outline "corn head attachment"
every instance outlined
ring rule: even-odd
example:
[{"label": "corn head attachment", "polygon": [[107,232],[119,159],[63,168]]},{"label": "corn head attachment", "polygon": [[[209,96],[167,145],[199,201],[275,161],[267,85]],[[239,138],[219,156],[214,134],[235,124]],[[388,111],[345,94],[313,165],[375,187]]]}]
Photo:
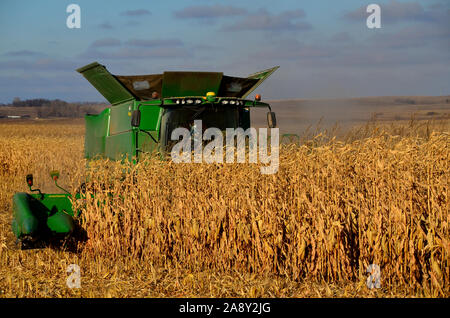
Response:
[{"label": "corn head attachment", "polygon": [[38,192],[36,193],[16,193],[13,197],[13,214],[12,229],[18,241],[22,243],[22,248],[38,241],[45,241],[51,238],[62,238],[66,237],[72,233],[74,229],[74,225],[72,205],[70,200],[71,194],[67,191],[57,185],[57,180],[59,176],[59,172],[53,171],[51,176],[57,186],[67,193],[61,194],[50,194],[42,193],[40,189],[33,189],[33,175],[30,174],[26,176],[26,181],[31,192]]}]

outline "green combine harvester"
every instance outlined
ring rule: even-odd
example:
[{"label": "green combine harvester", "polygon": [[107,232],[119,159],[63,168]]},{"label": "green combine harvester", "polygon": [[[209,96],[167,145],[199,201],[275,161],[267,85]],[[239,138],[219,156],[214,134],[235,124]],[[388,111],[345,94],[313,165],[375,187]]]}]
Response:
[{"label": "green combine harvester", "polygon": [[[266,107],[270,110],[267,114],[268,127],[276,127],[276,119],[268,104],[261,101],[260,95],[256,95],[254,99],[245,99],[253,91],[279,67],[276,67],[255,73],[245,78],[225,76],[220,72],[165,72],[161,74],[125,76],[113,75],[104,66],[95,62],[77,69],[112,105],[98,114],[85,116],[86,133],[85,140],[85,155],[86,159],[107,158],[114,160],[132,159],[137,161],[143,154],[155,152],[165,153],[170,150],[172,142],[170,138],[172,131],[179,127],[191,128],[195,119],[201,119],[204,127],[216,127],[222,130],[241,127],[245,130],[250,127],[250,107]],[[74,231],[75,226],[71,201],[72,194],[57,185],[59,174],[56,170],[50,173],[55,185],[65,192],[61,194],[51,194],[43,193],[38,189],[33,189],[33,175],[27,175],[26,181],[32,193],[16,193],[13,197],[13,214],[12,229],[18,241],[23,247],[52,238],[66,238]],[[76,199],[82,198],[78,192]]]}]

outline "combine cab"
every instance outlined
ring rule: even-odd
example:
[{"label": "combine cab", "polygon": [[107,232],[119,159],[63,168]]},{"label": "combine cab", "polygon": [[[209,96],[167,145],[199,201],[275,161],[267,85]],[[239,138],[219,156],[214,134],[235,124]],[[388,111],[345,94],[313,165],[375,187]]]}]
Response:
[{"label": "combine cab", "polygon": [[[276,127],[275,115],[267,103],[261,102],[259,94],[251,100],[245,98],[279,67],[275,67],[243,78],[226,76],[219,72],[166,72],[162,74],[127,76],[112,75],[104,66],[94,62],[77,70],[111,103],[111,107],[107,108],[97,115],[86,115],[85,157],[89,159],[100,158],[109,158],[113,160],[122,160],[126,158],[140,158],[142,154],[156,152],[165,153],[171,149],[171,132],[178,127],[192,128],[194,120],[201,119],[204,128],[213,127],[221,129],[240,127],[246,129],[250,127],[250,107],[266,107],[270,110],[267,115],[269,127]],[[16,193],[13,198],[14,218],[12,224],[13,231],[18,240],[32,240],[55,235],[69,235],[74,229],[70,199],[71,194],[44,194],[37,190],[32,189],[32,177],[28,176],[27,181],[31,191],[40,192],[36,194]],[[56,183],[57,178],[53,173],[52,177]]]}]

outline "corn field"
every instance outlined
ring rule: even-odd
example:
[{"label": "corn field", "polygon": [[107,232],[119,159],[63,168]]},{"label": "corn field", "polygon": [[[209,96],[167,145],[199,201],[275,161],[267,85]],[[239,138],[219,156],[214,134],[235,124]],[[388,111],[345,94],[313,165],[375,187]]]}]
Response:
[{"label": "corn field", "polygon": [[[83,296],[128,296],[151,295],[159,297],[201,296],[264,297],[382,296],[449,297],[449,172],[449,152],[448,120],[439,126],[421,123],[392,127],[375,125],[353,133],[341,140],[320,132],[298,144],[281,144],[278,173],[271,175],[262,175],[258,164],[177,164],[152,157],[144,158],[136,165],[101,160],[94,162],[88,171],[83,156],[83,126],[78,124],[21,125],[3,124],[0,128],[0,249],[0,287],[4,295],[40,296],[67,296],[74,292],[65,290],[63,265],[75,261],[82,266],[88,287]],[[78,242],[74,251],[49,248],[36,252],[14,250],[10,246],[11,197],[14,192],[26,190],[24,175],[34,172],[36,183],[53,191],[48,173],[52,169],[62,170],[61,181],[75,194],[81,182],[86,181],[86,200],[73,200],[74,209],[81,211],[77,221],[88,239]],[[46,294],[36,281],[58,271],[61,278],[53,283],[59,286],[55,294]],[[380,267],[381,288],[370,290],[365,286],[371,263]],[[152,283],[153,294],[136,290],[131,286],[144,286],[146,281]],[[19,283],[22,273],[28,273],[34,284]],[[36,273],[41,261],[44,268],[40,276]],[[136,273],[124,283],[125,273]],[[55,268],[43,263],[54,260]],[[207,281],[217,286],[199,286]],[[14,266],[26,266],[19,273]]]}]

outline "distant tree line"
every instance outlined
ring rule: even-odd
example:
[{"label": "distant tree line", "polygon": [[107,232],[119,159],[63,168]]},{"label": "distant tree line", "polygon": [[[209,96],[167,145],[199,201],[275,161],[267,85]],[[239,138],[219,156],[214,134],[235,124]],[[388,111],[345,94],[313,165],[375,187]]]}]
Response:
[{"label": "distant tree line", "polygon": [[[15,98],[10,106],[19,107],[39,107],[51,102],[51,100],[45,99],[34,99],[20,100],[19,98]],[[63,102],[59,100],[57,99],[54,101]]]},{"label": "distant tree line", "polygon": [[52,100],[46,99],[34,99],[20,100],[20,98],[14,98],[11,104],[0,104],[0,106],[19,107],[37,107],[37,116],[41,118],[54,117],[82,117],[88,113],[97,113],[107,106],[107,104],[101,103],[86,102],[82,102],[70,103],[62,100],[56,99]]}]

